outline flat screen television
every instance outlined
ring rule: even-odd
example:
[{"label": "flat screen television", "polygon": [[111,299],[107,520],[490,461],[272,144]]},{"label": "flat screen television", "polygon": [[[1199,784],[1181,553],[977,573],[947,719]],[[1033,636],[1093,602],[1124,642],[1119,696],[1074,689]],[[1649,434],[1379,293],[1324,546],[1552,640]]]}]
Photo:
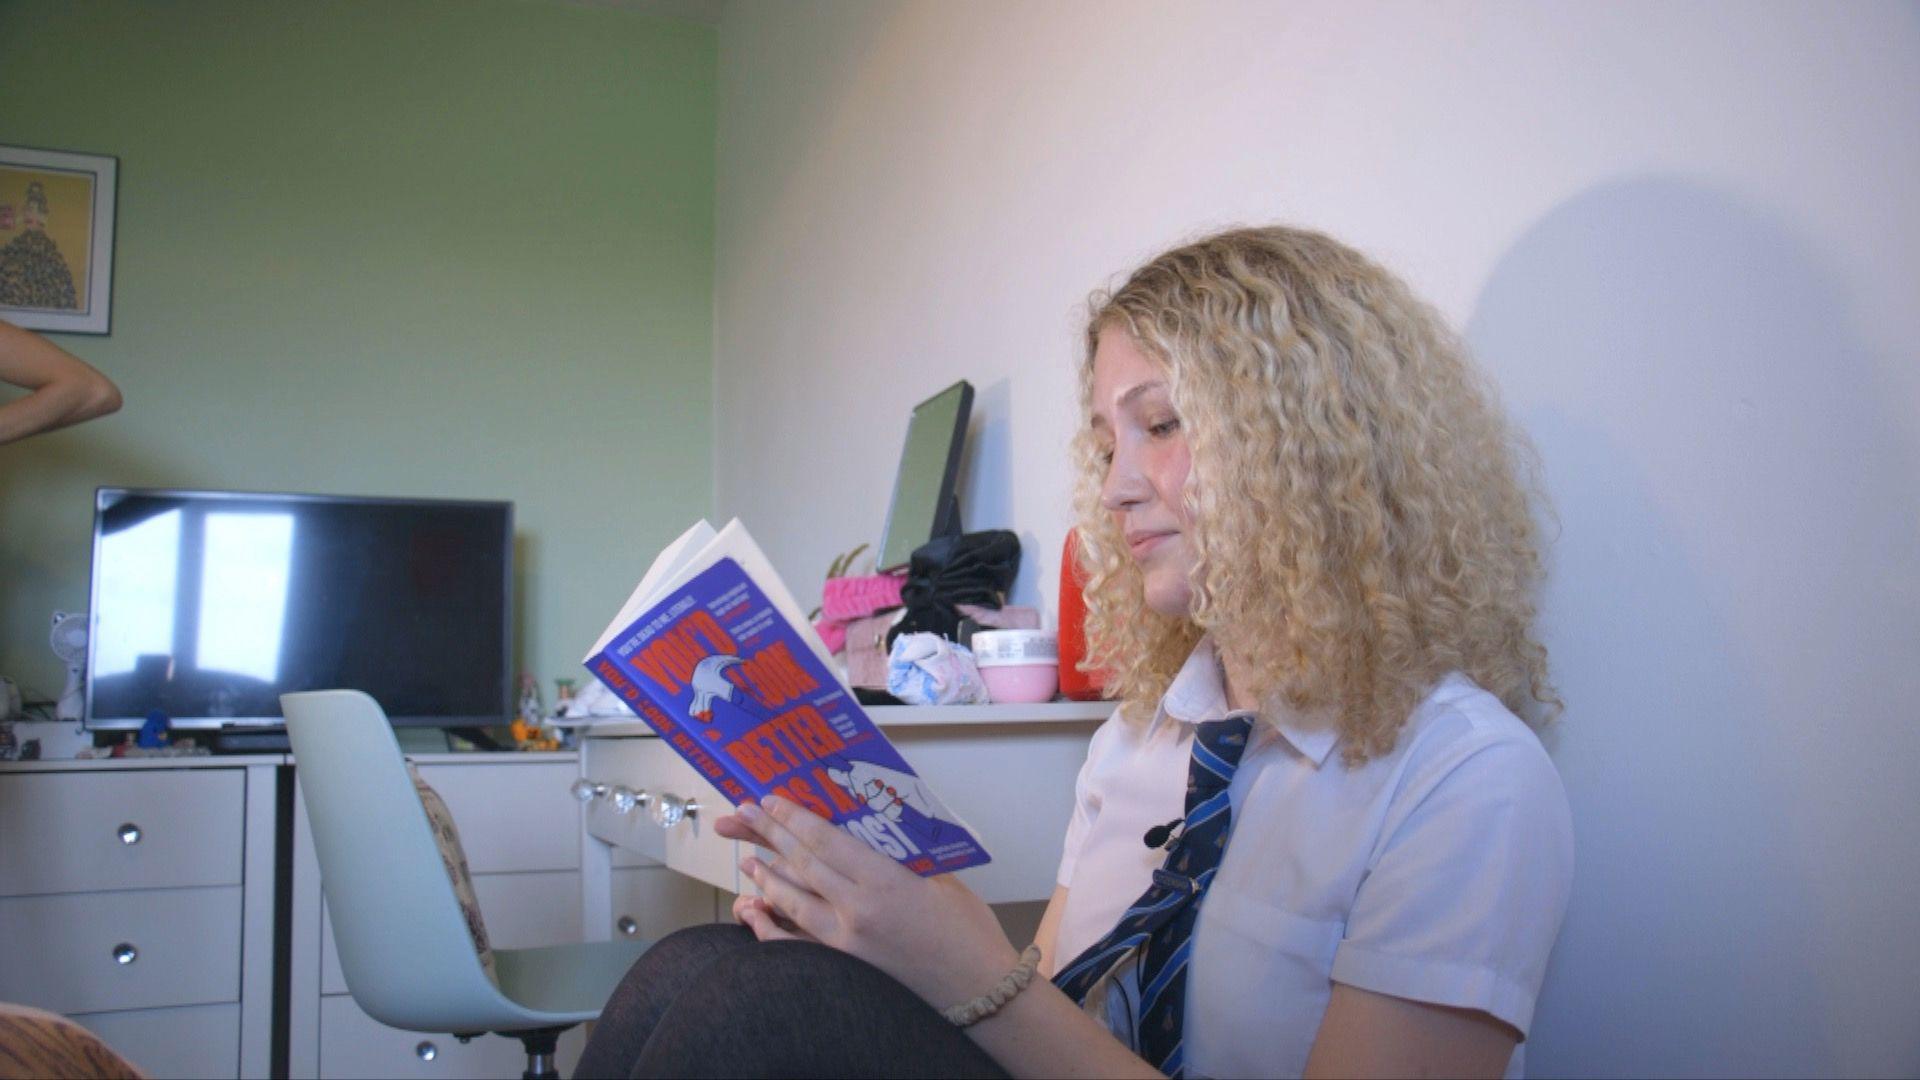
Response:
[{"label": "flat screen television", "polygon": [[962,525],[955,488],[967,432],[973,396],[971,383],[961,380],[916,405],[911,415],[877,559],[878,568],[884,572],[908,566],[914,550],[932,539],[961,532]]},{"label": "flat screen television", "polygon": [[156,709],[181,729],[283,725],[278,695],[300,690],[348,688],[369,692],[397,725],[468,727],[501,723],[510,713],[512,503],[285,494],[100,488],[96,495],[84,722],[92,729],[139,728]]}]

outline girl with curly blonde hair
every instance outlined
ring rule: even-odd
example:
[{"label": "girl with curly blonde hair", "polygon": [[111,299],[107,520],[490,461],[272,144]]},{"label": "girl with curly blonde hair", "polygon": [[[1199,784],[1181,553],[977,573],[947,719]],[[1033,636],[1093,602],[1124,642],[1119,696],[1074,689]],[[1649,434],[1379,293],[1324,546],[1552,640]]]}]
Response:
[{"label": "girl with curly blonde hair", "polygon": [[1282,229],[1230,231],[1162,255],[1109,295],[1095,294],[1080,379],[1083,410],[1095,413],[1095,361],[1103,334],[1122,335],[1165,370],[1167,403],[1183,422],[1193,467],[1178,497],[1191,520],[1192,605],[1171,615],[1153,611],[1120,522],[1103,500],[1114,436],[1096,419],[1076,439],[1078,511],[1091,650],[1120,699],[1149,714],[1204,631],[1233,641],[1222,662],[1244,674],[1236,688],[1253,701],[1280,692],[1293,708],[1331,708],[1337,713],[1345,760],[1356,765],[1392,747],[1412,707],[1443,674],[1460,670],[1517,713],[1543,715],[1558,706],[1532,626],[1541,565],[1520,466],[1527,454],[1439,316],[1395,278],[1352,250],[1320,234]]},{"label": "girl with curly blonde hair", "polygon": [[[641,1047],[632,1075],[684,1072],[1078,1076],[1521,1075],[1525,1034],[1571,887],[1571,822],[1559,777],[1522,715],[1547,716],[1558,706],[1532,622],[1541,566],[1518,440],[1452,333],[1395,278],[1353,250],[1314,232],[1272,227],[1224,232],[1160,255],[1093,302],[1080,369],[1077,506],[1093,660],[1122,706],[1095,734],[1078,779],[1055,889],[1032,946],[1017,952],[986,904],[951,876],[922,879],[795,804],[775,797],[717,820],[718,832],[770,850],[740,864],[762,895],[735,901],[738,926],[682,931],[646,954],[601,1022]],[[717,1015],[756,1021],[750,1047],[718,1038]],[[636,1058],[607,1054],[614,1073]]]}]

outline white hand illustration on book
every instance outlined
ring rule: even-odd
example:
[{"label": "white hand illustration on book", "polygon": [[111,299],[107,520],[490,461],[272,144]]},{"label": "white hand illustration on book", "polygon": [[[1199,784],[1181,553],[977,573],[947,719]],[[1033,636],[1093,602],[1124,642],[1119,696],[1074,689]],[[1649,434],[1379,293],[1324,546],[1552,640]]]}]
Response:
[{"label": "white hand illustration on book", "polygon": [[744,663],[738,656],[716,654],[704,658],[696,665],[689,683],[695,694],[689,705],[689,717],[705,721],[712,720],[712,703],[715,698],[734,703],[737,686],[725,678],[724,673],[727,668]]},{"label": "white hand illustration on book", "polygon": [[897,823],[902,819],[905,808],[910,807],[924,817],[934,820],[944,815],[944,808],[916,776],[865,761],[855,761],[848,770],[828,768],[828,777],[870,808]]}]

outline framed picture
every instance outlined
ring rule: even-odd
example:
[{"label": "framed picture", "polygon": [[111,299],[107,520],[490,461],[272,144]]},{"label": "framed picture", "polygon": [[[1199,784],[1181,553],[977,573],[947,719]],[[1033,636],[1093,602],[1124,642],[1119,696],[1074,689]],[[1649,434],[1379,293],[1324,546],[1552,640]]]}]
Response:
[{"label": "framed picture", "polygon": [[60,332],[106,334],[110,332],[111,279],[117,175],[116,157],[0,145],[0,318],[26,328]]}]

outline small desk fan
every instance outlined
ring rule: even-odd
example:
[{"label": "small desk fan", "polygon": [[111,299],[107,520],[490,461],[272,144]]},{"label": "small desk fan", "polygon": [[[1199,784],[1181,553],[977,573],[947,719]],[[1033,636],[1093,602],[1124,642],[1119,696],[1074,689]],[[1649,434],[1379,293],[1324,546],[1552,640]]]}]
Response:
[{"label": "small desk fan", "polygon": [[88,621],[86,613],[67,613],[56,611],[52,615],[51,645],[55,654],[67,667],[67,681],[55,707],[55,719],[62,721],[77,721],[81,719],[84,705],[83,689],[88,633]]}]

